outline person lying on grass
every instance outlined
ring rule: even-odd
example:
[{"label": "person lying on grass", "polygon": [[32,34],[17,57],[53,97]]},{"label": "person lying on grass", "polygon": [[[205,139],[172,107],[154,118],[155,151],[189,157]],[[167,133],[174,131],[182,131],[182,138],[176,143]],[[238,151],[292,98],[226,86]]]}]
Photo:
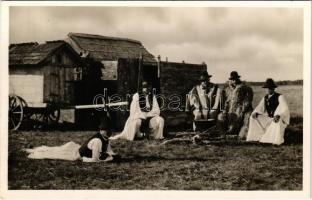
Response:
[{"label": "person lying on grass", "polygon": [[120,157],[114,153],[110,145],[109,138],[111,135],[111,131],[108,124],[107,120],[103,120],[99,127],[99,132],[94,135],[87,140],[84,144],[80,146],[80,145],[72,141],[60,146],[53,147],[43,146],[38,147],[31,149],[25,149],[26,152],[29,153],[28,158],[35,159],[54,159],[69,160],[73,161],[82,159],[83,162],[99,162],[103,161],[105,162],[114,160]]}]

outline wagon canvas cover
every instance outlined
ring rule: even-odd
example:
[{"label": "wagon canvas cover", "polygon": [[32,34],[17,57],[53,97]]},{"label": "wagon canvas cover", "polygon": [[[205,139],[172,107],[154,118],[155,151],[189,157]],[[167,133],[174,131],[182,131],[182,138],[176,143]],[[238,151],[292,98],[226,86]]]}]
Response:
[{"label": "wagon canvas cover", "polygon": [[9,93],[17,95],[21,97],[29,104],[39,104],[43,103],[43,85],[44,79],[43,75],[10,75],[9,78]]}]

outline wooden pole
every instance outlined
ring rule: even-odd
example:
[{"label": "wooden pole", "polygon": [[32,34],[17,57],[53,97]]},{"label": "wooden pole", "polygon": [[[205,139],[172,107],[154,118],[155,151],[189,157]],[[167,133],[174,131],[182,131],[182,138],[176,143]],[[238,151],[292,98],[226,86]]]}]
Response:
[{"label": "wooden pole", "polygon": [[142,53],[140,53],[139,62],[138,71],[138,75],[137,88],[137,92],[139,92],[141,83],[142,76],[141,78],[142,74],[143,57]]},{"label": "wooden pole", "polygon": [[116,102],[114,103],[100,104],[84,105],[78,105],[66,107],[66,108],[81,109],[99,108],[109,107],[118,106],[123,106],[128,105],[128,102]]},{"label": "wooden pole", "polygon": [[157,65],[157,69],[158,67],[157,72],[157,78],[160,78],[160,68],[161,56],[160,55],[156,58],[158,58]]}]

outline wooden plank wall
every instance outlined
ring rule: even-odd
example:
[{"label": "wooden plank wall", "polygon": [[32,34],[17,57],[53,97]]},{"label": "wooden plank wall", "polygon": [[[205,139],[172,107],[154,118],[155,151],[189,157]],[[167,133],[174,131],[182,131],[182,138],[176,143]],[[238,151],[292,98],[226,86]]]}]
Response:
[{"label": "wooden plank wall", "polygon": [[[126,95],[129,94],[134,94],[137,90],[138,71],[139,61],[138,59],[119,59],[118,62],[118,66],[117,75],[118,73],[117,87],[116,94],[122,95],[123,101],[127,100]],[[117,119],[112,121],[115,121],[115,128],[118,130],[122,130],[125,123],[129,115],[130,114],[126,111],[121,111],[123,112],[117,111],[119,112],[112,112],[114,116],[113,117],[113,118]]]},{"label": "wooden plank wall", "polygon": [[138,72],[139,60],[137,59],[119,59],[118,62],[118,71],[117,69],[118,77],[118,83],[117,90],[118,94],[120,94],[124,96],[127,94],[134,94],[137,90],[138,76]]},{"label": "wooden plank wall", "polygon": [[207,70],[207,66],[205,65],[179,63],[161,62],[160,65],[160,87],[161,93],[165,95],[165,96],[169,96],[172,94],[184,95],[189,92],[192,88],[192,87],[198,83],[198,80],[202,72]]},{"label": "wooden plank wall", "polygon": [[[184,112],[186,100],[186,95],[192,88],[192,87],[198,83],[198,80],[202,72],[207,70],[207,65],[190,64],[184,63],[164,62],[160,62],[160,88],[161,94],[166,97],[166,103],[165,101],[166,109],[161,113],[165,119],[167,126],[178,126],[183,127],[186,123],[186,113]],[[169,98],[172,94],[179,95],[182,101],[181,106],[182,111],[170,111],[168,108]]]},{"label": "wooden plank wall", "polygon": [[[183,128],[186,122],[186,113],[184,112],[186,95],[192,88],[192,87],[198,83],[198,80],[202,72],[207,70],[207,66],[203,65],[182,63],[164,62],[160,62],[160,76],[159,81],[160,93],[166,97],[165,106],[166,109],[161,112],[161,115],[165,118],[167,126],[174,126]],[[117,93],[124,95],[129,94],[133,94],[137,91],[138,73],[138,65],[139,67],[138,59],[136,60],[119,59],[118,66],[118,80]],[[180,95],[181,99],[181,107],[182,111],[171,111],[166,108],[168,108],[169,98],[173,94]],[[117,118],[119,123],[119,127],[123,127],[124,123],[127,118],[127,113],[118,113]],[[150,73],[154,72],[156,70],[150,70]],[[151,76],[157,76],[156,72]],[[146,67],[153,67],[151,66],[143,66]],[[157,78],[153,79],[156,80]]]},{"label": "wooden plank wall", "polygon": [[60,67],[56,65],[46,65],[48,66],[44,66],[44,77],[45,81],[44,82],[44,101],[48,103],[59,103],[61,102],[60,89]]},{"label": "wooden plank wall", "polygon": [[[70,56],[64,49],[60,49],[60,50],[56,52],[46,61],[46,65],[43,68],[43,72],[45,77],[44,88],[44,100],[47,102],[52,102],[60,104],[70,104],[74,103],[74,82],[73,84],[74,78],[74,64],[75,62]],[[57,62],[56,56],[61,55],[61,62]]]}]

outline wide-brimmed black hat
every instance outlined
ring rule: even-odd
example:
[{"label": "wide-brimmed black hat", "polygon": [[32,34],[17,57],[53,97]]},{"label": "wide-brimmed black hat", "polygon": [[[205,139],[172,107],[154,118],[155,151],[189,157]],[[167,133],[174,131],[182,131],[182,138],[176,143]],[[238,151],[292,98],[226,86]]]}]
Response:
[{"label": "wide-brimmed black hat", "polygon": [[230,74],[229,80],[235,80],[240,78],[240,75],[238,75],[237,71],[232,71]]},{"label": "wide-brimmed black hat", "polygon": [[203,71],[205,72],[202,72],[201,77],[200,75],[199,81],[205,81],[209,78],[213,76],[211,75],[209,75],[207,71]]},{"label": "wide-brimmed black hat", "polygon": [[273,79],[272,78],[268,78],[263,86],[263,88],[274,88],[278,87],[275,83]]}]

